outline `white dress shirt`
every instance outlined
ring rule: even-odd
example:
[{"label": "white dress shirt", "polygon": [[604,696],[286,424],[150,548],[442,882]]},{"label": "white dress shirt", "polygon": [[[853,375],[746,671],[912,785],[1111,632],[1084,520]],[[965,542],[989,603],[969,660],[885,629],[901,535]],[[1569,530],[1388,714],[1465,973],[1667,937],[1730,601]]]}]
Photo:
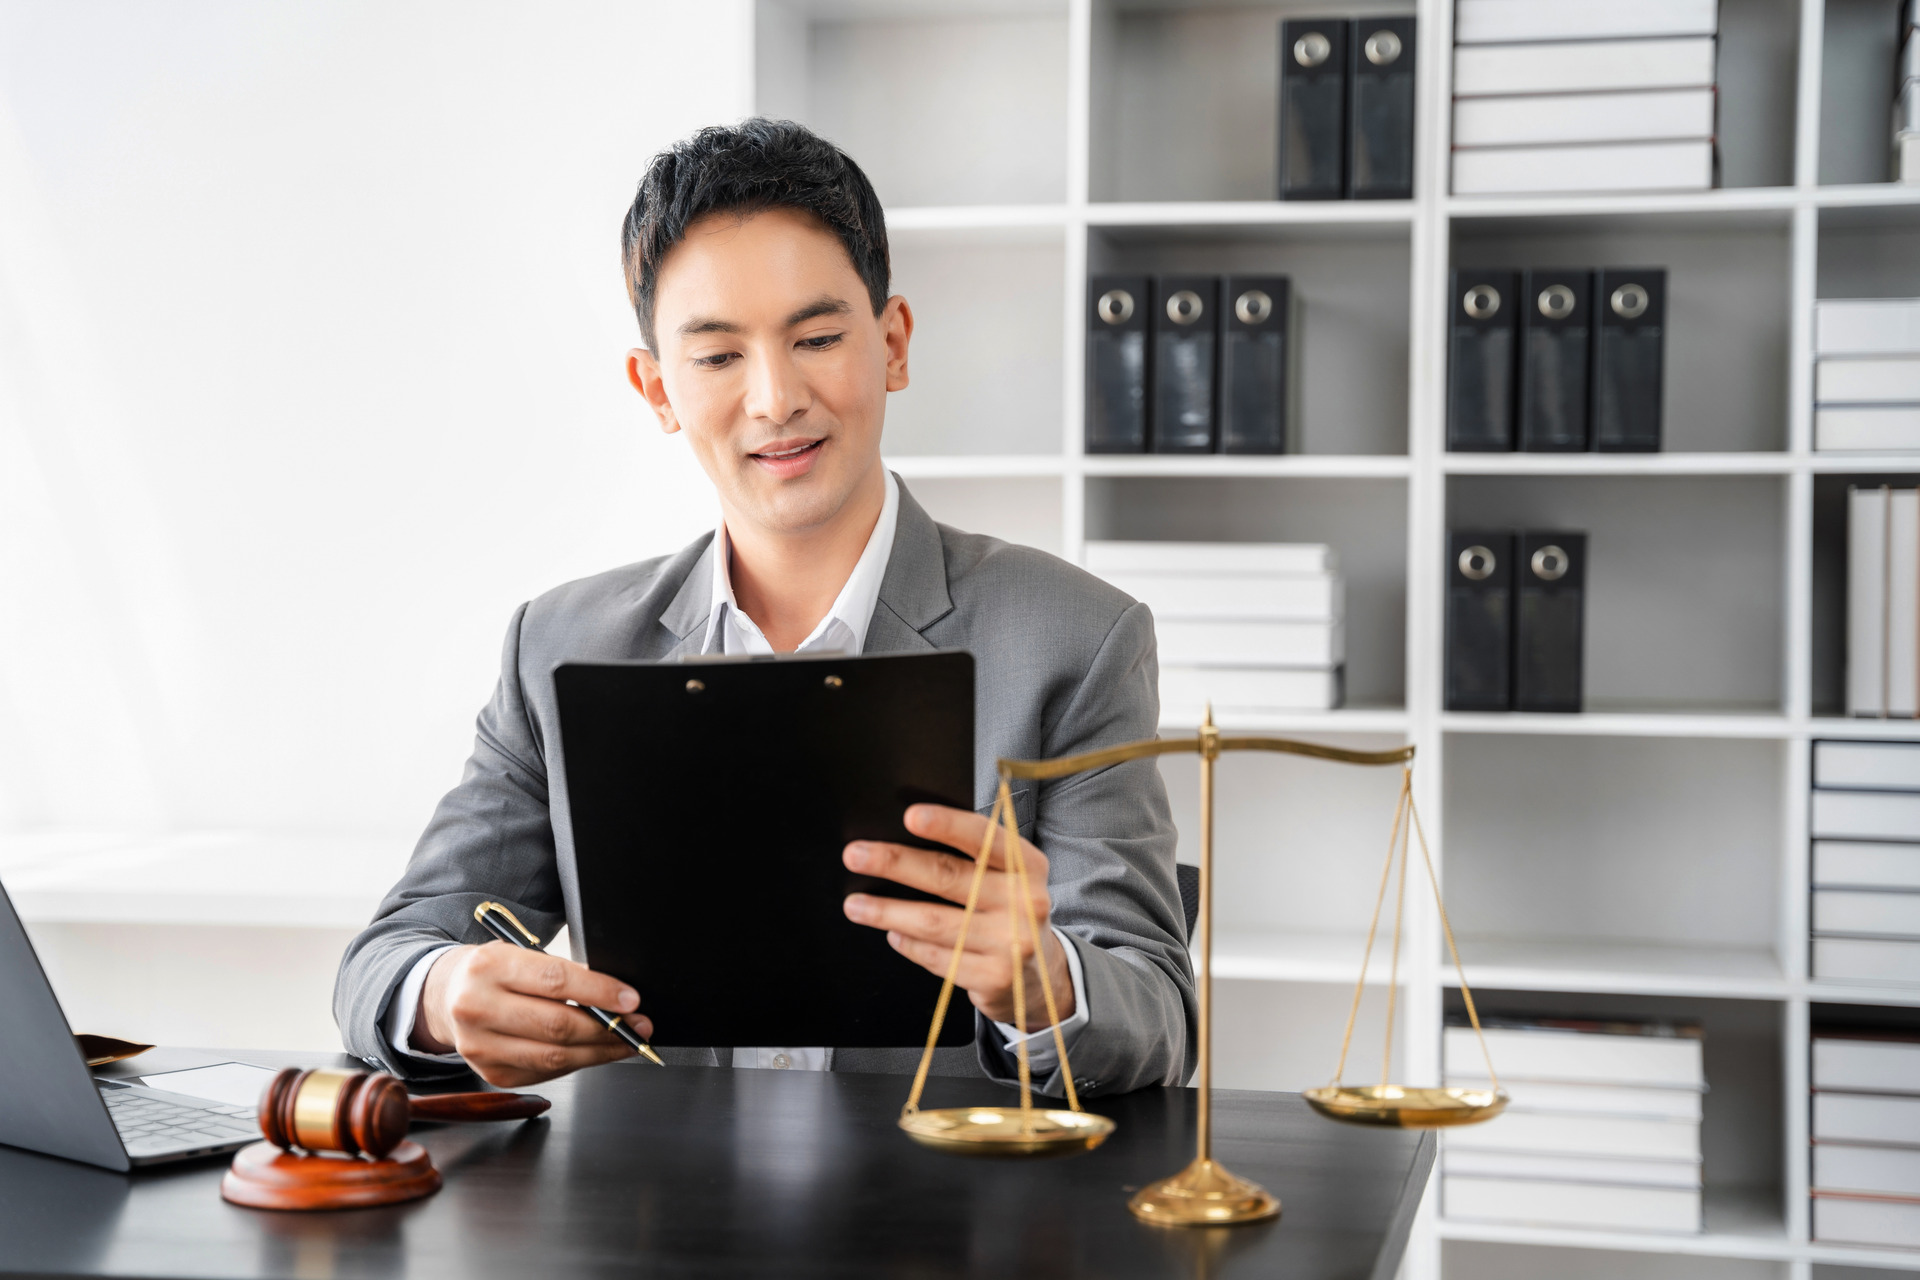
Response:
[{"label": "white dress shirt", "polygon": [[[882,510],[862,554],[828,612],[795,651],[801,653],[861,653],[893,547],[899,506],[898,481],[888,472]],[[768,655],[775,652],[757,624],[739,608],[730,579],[731,544],[724,523],[716,530],[711,609],[700,652],[707,655]],[[411,1048],[409,1043],[427,971],[451,945],[426,953],[410,970],[383,1019],[383,1030],[394,1049],[411,1057],[439,1062],[459,1061],[458,1055],[430,1055]],[[732,1061],[734,1068],[828,1070],[832,1060],[831,1047],[734,1047]],[[1035,1075],[1047,1075],[1057,1066],[1058,1056],[1049,1029],[1023,1034],[1011,1024],[995,1023],[1009,1050],[1025,1039]],[[1076,1011],[1060,1025],[1064,1036],[1076,1033],[1088,1020],[1083,969],[1071,941],[1054,929],[1068,960]]]}]

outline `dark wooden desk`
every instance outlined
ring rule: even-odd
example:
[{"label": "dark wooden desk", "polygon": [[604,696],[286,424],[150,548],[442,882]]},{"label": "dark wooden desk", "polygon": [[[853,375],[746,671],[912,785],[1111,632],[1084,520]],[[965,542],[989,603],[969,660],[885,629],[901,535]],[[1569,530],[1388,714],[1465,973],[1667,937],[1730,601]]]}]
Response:
[{"label": "dark wooden desk", "polygon": [[[1293,1280],[1392,1280],[1433,1161],[1433,1136],[1335,1125],[1313,1114],[1295,1094],[1215,1093],[1216,1155],[1283,1198],[1282,1220],[1250,1227],[1176,1231],[1137,1224],[1123,1204],[1131,1188],[1182,1168],[1192,1154],[1193,1091],[1159,1090],[1094,1102],[1119,1128],[1102,1149],[1069,1160],[1019,1163],[946,1157],[914,1146],[894,1125],[909,1082],[901,1077],[615,1065],[540,1087],[555,1105],[547,1117],[523,1124],[425,1127],[417,1133],[446,1178],[438,1195],[409,1205],[326,1214],[278,1214],[231,1207],[217,1197],[224,1161],[205,1161],[124,1175],[0,1147],[0,1272],[66,1275],[200,1277],[476,1277],[697,1276],[1048,1277],[1283,1276]],[[126,1076],[238,1057],[268,1065],[343,1065],[345,1059],[277,1054],[207,1054],[158,1050],[114,1072]],[[933,1081],[930,1106],[988,1101],[1001,1091],[980,1083]]]}]

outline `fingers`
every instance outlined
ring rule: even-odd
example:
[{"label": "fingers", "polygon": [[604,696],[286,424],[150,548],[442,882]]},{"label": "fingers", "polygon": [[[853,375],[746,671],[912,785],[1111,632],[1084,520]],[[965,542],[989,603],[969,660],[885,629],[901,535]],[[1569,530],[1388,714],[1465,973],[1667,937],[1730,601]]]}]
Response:
[{"label": "fingers", "polygon": [[504,943],[491,943],[479,949],[471,963],[476,974],[511,991],[552,1001],[574,1001],[620,1014],[637,1010],[640,998],[633,989],[618,980],[561,957],[514,948]]},{"label": "fingers", "polygon": [[516,1088],[534,1084],[589,1066],[615,1061],[632,1054],[632,1050],[609,1033],[601,1032],[603,1043],[588,1045],[558,1045],[481,1030],[463,1038],[461,1051],[468,1064],[485,1080],[499,1087]]},{"label": "fingers", "polygon": [[[889,843],[858,841],[848,845],[843,853],[843,862],[850,870],[888,880],[960,903],[966,902],[974,877],[976,864],[947,854]],[[980,906],[997,903],[1003,891],[1003,877],[989,876],[982,884]]]},{"label": "fingers", "polygon": [[[911,833],[922,838],[948,845],[966,854],[969,860],[976,858],[986,835],[989,818],[976,812],[931,804],[918,804],[908,807],[903,823]],[[1020,846],[1029,878],[1041,884],[1045,883],[1049,864],[1041,850],[1023,837]],[[995,836],[990,853],[990,865],[996,869],[1006,869],[1005,829],[996,824]]]}]

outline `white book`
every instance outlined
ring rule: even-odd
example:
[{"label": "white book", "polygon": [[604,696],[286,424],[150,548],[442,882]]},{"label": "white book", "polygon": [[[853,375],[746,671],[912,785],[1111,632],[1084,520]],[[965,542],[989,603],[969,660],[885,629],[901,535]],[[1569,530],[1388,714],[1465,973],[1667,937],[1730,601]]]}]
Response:
[{"label": "white book", "polygon": [[1838,889],[1815,889],[1812,895],[1812,930],[1819,935],[1845,934],[1908,938],[1920,941],[1920,892]]},{"label": "white book", "polygon": [[1461,1221],[1675,1233],[1698,1233],[1701,1228],[1701,1194],[1699,1189],[1632,1187],[1520,1179],[1497,1179],[1446,1174],[1441,1178],[1444,1216]]},{"label": "white book", "polygon": [[1897,135],[1895,140],[1892,170],[1895,181],[1904,184],[1920,184],[1920,133]]},{"label": "white book", "polygon": [[[1486,1026],[1487,1048],[1502,1079],[1579,1083],[1698,1087],[1704,1084],[1702,1040],[1695,1035],[1603,1030],[1570,1030],[1565,1025],[1522,1029]],[[1483,1074],[1483,1060],[1471,1027],[1446,1027],[1443,1036],[1444,1070],[1448,1076]],[[1641,1024],[1589,1024],[1595,1027],[1632,1026]]]},{"label": "white book", "polygon": [[1698,1188],[1702,1180],[1702,1167],[1699,1161],[1636,1160],[1460,1150],[1448,1139],[1440,1159],[1442,1174],[1550,1180],[1619,1185]]},{"label": "white book", "polygon": [[1811,793],[1812,836],[1860,839],[1920,840],[1920,793],[1830,791],[1821,790]]},{"label": "white book", "polygon": [[1453,105],[1453,147],[1475,147],[1712,138],[1715,134],[1715,90],[1706,88],[1621,93],[1537,95],[1456,99]]},{"label": "white book", "polygon": [[1815,1143],[1812,1150],[1812,1186],[1823,1191],[1846,1191],[1920,1197],[1920,1149],[1825,1143]]},{"label": "white book", "polygon": [[1702,35],[1716,35],[1718,0],[1612,0],[1605,4],[1591,0],[1458,0],[1455,16],[1455,40],[1459,44]]},{"label": "white book", "polygon": [[[1920,489],[1893,489],[1889,496],[1888,518],[1886,710],[1890,717],[1912,718],[1920,708],[1920,690],[1916,690],[1916,668],[1920,666]],[[1913,410],[1918,439],[1920,435],[1920,406]]]},{"label": "white book", "polygon": [[1849,490],[1847,659],[1846,672],[1848,714],[1858,716],[1879,716],[1885,713],[1886,613],[1886,523],[1889,489],[1878,487],[1856,487]]},{"label": "white book", "polygon": [[1835,1035],[1816,1031],[1812,1039],[1811,1082],[1815,1090],[1839,1090],[1920,1095],[1920,1039],[1861,1037]]},{"label": "white book", "polygon": [[1815,938],[1811,945],[1813,977],[1819,980],[1902,985],[1920,984],[1920,942],[1851,938]]},{"label": "white book", "polygon": [[[1699,1088],[1572,1084],[1526,1080],[1509,1080],[1502,1077],[1501,1086],[1511,1098],[1507,1112],[1545,1112],[1629,1116],[1699,1122],[1703,1114],[1703,1090]],[[1446,1076],[1447,1085],[1491,1090],[1492,1082],[1483,1075]]]},{"label": "white book", "polygon": [[1920,1147],[1920,1097],[1818,1092],[1813,1097],[1812,1134],[1816,1140],[1892,1143]]},{"label": "white book", "polygon": [[1829,741],[1815,742],[1813,758],[1813,780],[1816,787],[1855,789],[1920,791],[1920,742]]},{"label": "white book", "polygon": [[1338,620],[1286,621],[1156,618],[1159,660],[1164,665],[1311,668],[1329,669],[1344,662],[1344,627]]},{"label": "white book", "polygon": [[1332,547],[1322,544],[1245,543],[1140,541],[1091,541],[1086,544],[1086,568],[1097,575],[1130,572],[1171,572],[1325,574],[1337,570],[1337,560]]},{"label": "white book", "polygon": [[1821,300],[1815,302],[1815,347],[1818,356],[1843,356],[1897,354],[1920,354],[1920,299],[1868,299],[1864,300]]},{"label": "white book", "polygon": [[1545,1155],[1569,1155],[1662,1160],[1699,1160],[1701,1124],[1692,1121],[1508,1111],[1489,1121],[1450,1131],[1447,1139],[1450,1150],[1526,1152]]},{"label": "white book", "polygon": [[1342,683],[1340,670],[1212,668],[1162,666],[1160,672],[1161,718],[1166,723],[1198,723],[1203,709],[1210,704],[1217,713],[1254,713],[1333,709],[1341,704]]},{"label": "white book", "polygon": [[1341,578],[1324,574],[1285,575],[1117,572],[1102,575],[1110,584],[1149,606],[1156,618],[1221,619],[1326,620],[1342,617],[1344,596]]},{"label": "white book", "polygon": [[1816,886],[1889,888],[1920,890],[1920,845],[1872,842],[1814,841],[1812,861],[1812,883]]},{"label": "white book", "polygon": [[1816,401],[1825,404],[1854,403],[1920,403],[1920,355],[1883,357],[1823,359],[1816,363]]},{"label": "white book", "polygon": [[1920,1249],[1920,1200],[1902,1201],[1816,1194],[1812,1204],[1813,1236],[1817,1242]]},{"label": "white book", "polygon": [[1453,193],[1463,195],[1704,190],[1713,187],[1713,143],[1697,141],[1456,150],[1451,157]]},{"label": "white book", "polygon": [[1454,93],[1456,97],[1545,93],[1569,93],[1663,88],[1712,87],[1715,83],[1715,39],[1709,36],[1664,39],[1456,46],[1454,57]]},{"label": "white book", "polygon": [[1828,452],[1903,452],[1920,451],[1920,406],[1817,406],[1814,415],[1815,450]]}]

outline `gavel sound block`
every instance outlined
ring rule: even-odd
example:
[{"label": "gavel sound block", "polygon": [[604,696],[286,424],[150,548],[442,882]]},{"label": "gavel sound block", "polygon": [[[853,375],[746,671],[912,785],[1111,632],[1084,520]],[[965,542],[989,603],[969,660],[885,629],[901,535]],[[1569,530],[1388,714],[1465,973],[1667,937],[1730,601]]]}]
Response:
[{"label": "gavel sound block", "polygon": [[238,1151],[221,1185],[222,1198],[237,1205],[276,1210],[317,1210],[375,1206],[422,1198],[438,1189],[442,1182],[425,1149],[405,1137],[413,1120],[452,1121],[519,1120],[548,1111],[550,1103],[537,1095],[485,1092],[411,1097],[396,1077],[383,1073],[287,1069],[278,1072],[261,1096],[258,1119],[266,1140]]}]

